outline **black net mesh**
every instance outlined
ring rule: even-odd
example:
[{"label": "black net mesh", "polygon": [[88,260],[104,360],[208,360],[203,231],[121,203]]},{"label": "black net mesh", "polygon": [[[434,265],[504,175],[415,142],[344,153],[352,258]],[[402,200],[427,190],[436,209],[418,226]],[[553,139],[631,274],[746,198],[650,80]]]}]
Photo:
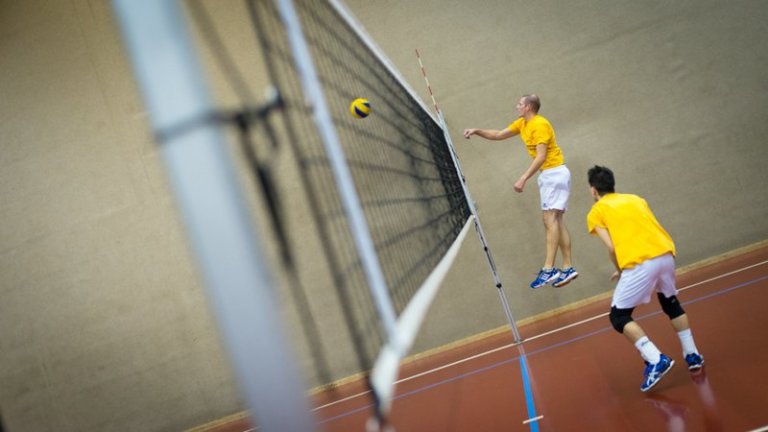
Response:
[{"label": "black net mesh", "polygon": [[[318,0],[294,1],[333,123],[346,157],[396,313],[400,313],[453,243],[470,214],[458,175],[441,128],[365,43],[331,3]],[[278,236],[288,250],[301,250],[305,239],[291,234],[291,224],[281,221],[279,201],[305,200],[311,222],[302,229],[303,236],[310,229],[323,250],[314,259],[328,272],[334,299],[343,318],[359,371],[369,371],[386,338],[366,280],[330,164],[297,70],[282,21],[273,0],[248,0],[245,9],[250,16],[267,80],[278,90],[283,108],[272,113],[256,134],[245,131],[239,135],[250,167],[259,184],[270,185],[270,166],[258,144],[267,140],[273,147],[290,146],[302,192],[289,197],[280,195],[278,187],[262,187],[274,216],[276,229],[289,231]],[[322,330],[322,313],[314,310],[306,290],[312,290],[317,277],[304,275],[303,282],[293,277],[290,282],[301,286],[295,294],[300,315],[304,316],[305,334],[316,361],[324,352],[335,350]],[[242,105],[253,105],[247,82],[247,73],[237,72],[235,63],[222,54],[227,44],[219,39],[199,4],[193,7],[210,49],[237,94],[246,99]],[[357,119],[350,114],[349,104],[358,97],[369,99],[372,113],[367,118]],[[282,252],[284,262],[298,273],[306,273],[303,262],[297,262],[290,252]],[[236,55],[255,55],[249,52]]]},{"label": "black net mesh", "polygon": [[[469,210],[442,129],[377,57],[328,3],[316,1],[296,1],[295,5],[300,16],[303,32],[311,52],[335,126],[345,152],[387,282],[399,314],[450,246],[469,216]],[[318,137],[309,125],[309,133],[300,143],[303,161],[319,176],[329,178],[329,166]],[[338,205],[339,200],[335,188],[324,184],[322,188],[314,186],[313,193],[326,203],[323,218],[331,225],[340,224],[346,227],[346,220]],[[359,97],[365,97],[371,104],[372,114],[366,119],[356,119],[349,113],[349,103]],[[285,82],[293,72],[293,65],[286,63],[283,70],[274,77]],[[299,106],[302,102],[301,93],[291,97]],[[274,44],[277,31],[265,34]],[[283,52],[275,58],[288,60]],[[306,117],[300,121],[312,124]],[[348,265],[357,265],[353,259]]]}]

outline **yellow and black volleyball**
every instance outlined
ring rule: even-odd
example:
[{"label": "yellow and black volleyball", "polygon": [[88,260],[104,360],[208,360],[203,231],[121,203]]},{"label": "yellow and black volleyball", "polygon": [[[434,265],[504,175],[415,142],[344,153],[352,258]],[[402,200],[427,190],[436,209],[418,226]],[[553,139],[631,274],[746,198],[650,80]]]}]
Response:
[{"label": "yellow and black volleyball", "polygon": [[358,98],[351,102],[349,109],[352,115],[356,118],[363,118],[367,117],[370,113],[370,104],[368,100],[364,98]]}]

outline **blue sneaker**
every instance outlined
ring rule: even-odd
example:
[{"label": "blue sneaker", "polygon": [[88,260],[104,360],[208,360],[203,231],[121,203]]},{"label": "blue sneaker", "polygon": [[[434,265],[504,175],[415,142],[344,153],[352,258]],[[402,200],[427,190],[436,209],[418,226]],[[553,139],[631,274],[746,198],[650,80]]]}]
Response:
[{"label": "blue sneaker", "polygon": [[641,391],[645,392],[649,390],[654,386],[670,371],[674,364],[674,360],[663,354],[662,354],[659,362],[655,364],[646,363],[646,367],[644,371],[644,380],[640,387]]},{"label": "blue sneaker", "polygon": [[570,267],[559,271],[559,277],[552,282],[553,286],[558,288],[566,285],[579,276],[578,272],[572,267]]},{"label": "blue sneaker", "polygon": [[559,277],[560,273],[555,267],[548,269],[541,269],[538,274],[537,278],[530,284],[530,288],[535,289],[545,285],[554,281]]},{"label": "blue sneaker", "polygon": [[704,360],[703,356],[698,353],[693,353],[685,355],[685,360],[688,366],[688,369],[692,371],[702,368],[704,364]]}]

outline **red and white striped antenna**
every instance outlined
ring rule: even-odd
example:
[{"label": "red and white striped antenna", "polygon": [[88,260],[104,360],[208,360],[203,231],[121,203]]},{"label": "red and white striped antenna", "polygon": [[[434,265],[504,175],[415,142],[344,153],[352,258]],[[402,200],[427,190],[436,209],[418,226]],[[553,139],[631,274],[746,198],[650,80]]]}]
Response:
[{"label": "red and white striped antenna", "polygon": [[458,157],[449,134],[445,121],[436,101],[428,79],[427,74],[422,62],[419,50],[415,49],[416,54],[428,91],[433,103],[439,123],[443,130],[445,135],[446,141],[456,168],[458,174],[462,181],[462,185],[470,211],[474,217],[476,230],[484,249],[489,266],[495,282],[502,306],[511,328],[516,343],[521,343],[522,339],[518,330],[503,289],[501,280],[499,275],[489,247],[485,239],[484,233],[478,217],[476,205],[469,193],[466,183],[466,179],[461,168]]},{"label": "red and white striped antenna", "polygon": [[440,115],[440,111],[436,101],[428,79],[425,67],[424,66],[418,49],[415,49],[416,54],[421,70],[423,76],[430,96],[434,107],[437,114]]}]

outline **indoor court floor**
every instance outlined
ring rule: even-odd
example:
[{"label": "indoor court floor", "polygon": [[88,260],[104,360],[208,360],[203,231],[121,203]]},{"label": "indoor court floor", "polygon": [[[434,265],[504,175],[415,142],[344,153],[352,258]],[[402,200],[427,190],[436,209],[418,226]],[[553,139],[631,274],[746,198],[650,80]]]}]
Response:
[{"label": "indoor court floor", "polygon": [[[403,367],[392,411],[392,424],[398,432],[421,431],[742,431],[768,430],[768,329],[763,318],[768,300],[768,243],[736,255],[726,256],[678,275],[679,297],[689,316],[697,346],[706,359],[703,370],[693,373],[687,370],[676,335],[655,299],[648,305],[636,309],[634,316],[661,350],[677,362],[669,374],[647,394],[639,390],[644,366],[637,350],[612,329],[607,317],[610,298],[598,300],[579,308],[520,327],[523,344],[513,344],[512,332],[503,332],[408,362]],[[360,383],[351,382],[315,398],[315,416],[322,431],[363,431],[371,413],[370,398]],[[231,418],[195,430],[240,432],[257,430],[244,418]],[[577,282],[563,289],[579,289]]]}]

